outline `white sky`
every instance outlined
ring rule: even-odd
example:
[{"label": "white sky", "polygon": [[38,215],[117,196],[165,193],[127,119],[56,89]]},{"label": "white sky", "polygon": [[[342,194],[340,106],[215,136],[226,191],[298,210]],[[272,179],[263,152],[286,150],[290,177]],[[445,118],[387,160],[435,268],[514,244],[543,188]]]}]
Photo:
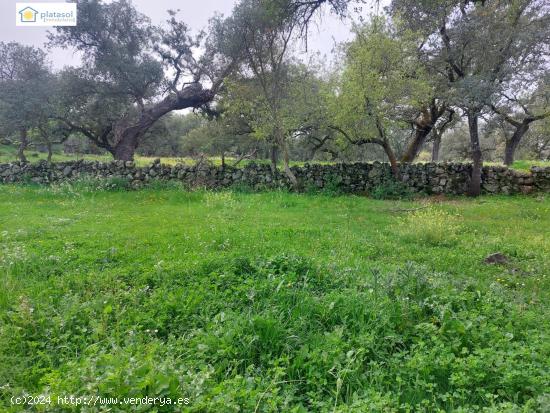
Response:
[{"label": "white sky", "polygon": [[[206,27],[208,20],[216,11],[228,16],[237,0],[133,0],[134,4],[139,11],[148,16],[155,25],[162,22],[167,18],[167,9],[180,9],[179,18],[186,22],[195,31]],[[309,38],[308,47],[308,53],[319,52],[330,57],[331,51],[335,44],[350,39],[351,20],[342,21],[325,10],[316,17],[316,24],[312,25]],[[0,41],[8,42],[15,41],[24,44],[42,47],[46,40],[46,32],[52,28],[42,27],[27,27],[15,26],[16,0],[0,0]],[[50,58],[55,69],[59,69],[66,65],[78,65],[79,59],[69,50],[55,49],[50,52]],[[34,3],[57,2],[50,0],[41,0]],[[363,15],[368,13],[367,6],[363,6]]]}]

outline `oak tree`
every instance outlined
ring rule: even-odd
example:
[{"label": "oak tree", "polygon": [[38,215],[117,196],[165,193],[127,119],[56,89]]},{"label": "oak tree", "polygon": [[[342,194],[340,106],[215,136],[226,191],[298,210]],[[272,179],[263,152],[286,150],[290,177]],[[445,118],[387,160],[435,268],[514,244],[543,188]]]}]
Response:
[{"label": "oak tree", "polygon": [[75,131],[83,134],[98,146],[107,150],[117,159],[132,160],[136,149],[152,125],[163,116],[175,110],[190,108],[205,108],[213,101],[226,76],[233,68],[239,57],[239,49],[227,41],[223,19],[219,17],[212,19],[208,35],[202,32],[194,37],[186,24],[177,19],[177,12],[170,11],[168,20],[164,26],[154,26],[147,17],[137,11],[129,0],[119,0],[108,3],[100,0],[79,0],[77,4],[79,16],[79,25],[72,27],[68,26],[58,27],[49,37],[51,46],[71,47],[80,53],[83,61],[81,67],[69,69],[65,72],[66,96],[72,107],[63,121]]}]

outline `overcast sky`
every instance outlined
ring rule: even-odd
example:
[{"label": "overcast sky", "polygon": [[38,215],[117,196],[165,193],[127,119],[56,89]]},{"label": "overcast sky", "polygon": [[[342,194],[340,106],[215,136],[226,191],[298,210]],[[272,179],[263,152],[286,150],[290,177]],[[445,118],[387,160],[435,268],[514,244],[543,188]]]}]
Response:
[{"label": "overcast sky", "polygon": [[[237,0],[132,0],[139,11],[150,17],[153,23],[162,23],[166,18],[168,9],[180,9],[179,17],[184,21],[195,31],[206,27],[208,20],[216,11],[228,16]],[[319,52],[329,55],[335,43],[344,41],[350,38],[351,21],[342,22],[339,18],[332,15],[327,11],[317,16],[316,24],[312,26],[309,39],[308,48],[309,53]],[[42,47],[46,39],[46,32],[52,28],[15,26],[16,0],[0,0],[0,40],[5,42],[14,41],[29,45]],[[51,51],[50,56],[54,68],[59,69],[66,65],[74,65],[79,63],[78,57],[68,50],[56,49]],[[38,3],[57,2],[51,0],[33,1]]]}]

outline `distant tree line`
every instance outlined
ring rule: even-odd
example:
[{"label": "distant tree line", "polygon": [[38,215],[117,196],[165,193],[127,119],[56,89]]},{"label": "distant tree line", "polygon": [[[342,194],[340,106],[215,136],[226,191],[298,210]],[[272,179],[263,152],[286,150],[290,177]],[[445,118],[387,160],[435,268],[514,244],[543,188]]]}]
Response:
[{"label": "distant tree line", "polygon": [[[128,1],[78,0],[79,24],[74,27],[59,27],[50,33],[48,47],[65,47],[81,53],[82,65],[52,72],[44,50],[15,43],[0,43],[0,136],[4,142],[18,145],[18,155],[23,161],[28,144],[47,149],[50,159],[54,146],[63,144],[70,150],[110,152],[114,159],[132,160],[135,153],[158,156],[210,156],[231,157],[235,164],[246,158],[268,158],[275,169],[280,162],[291,181],[298,184],[289,166],[291,160],[318,160],[345,161],[384,159],[391,164],[395,179],[400,179],[400,164],[420,160],[471,160],[473,164],[471,195],[479,194],[482,161],[500,159],[510,165],[519,149],[526,156],[547,159],[550,155],[550,97],[548,67],[550,36],[550,5],[545,0],[393,0],[388,7],[354,24],[351,19],[366,1],[334,0],[240,0],[229,17],[214,16],[206,30],[194,35],[174,10],[168,12],[166,23],[156,26]],[[314,60],[302,62],[295,52],[306,45],[311,23],[323,7],[341,16],[342,24],[353,24],[353,38],[338,49],[335,68]]]}]

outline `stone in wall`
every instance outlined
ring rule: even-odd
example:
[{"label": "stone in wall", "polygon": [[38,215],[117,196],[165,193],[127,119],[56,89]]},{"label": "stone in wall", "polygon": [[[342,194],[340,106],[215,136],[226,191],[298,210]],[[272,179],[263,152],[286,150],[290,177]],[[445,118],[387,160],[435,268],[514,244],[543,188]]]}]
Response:
[{"label": "stone in wall", "polygon": [[535,166],[530,169],[530,171],[532,182],[533,189],[537,191],[550,192],[550,167],[539,167]]}]

